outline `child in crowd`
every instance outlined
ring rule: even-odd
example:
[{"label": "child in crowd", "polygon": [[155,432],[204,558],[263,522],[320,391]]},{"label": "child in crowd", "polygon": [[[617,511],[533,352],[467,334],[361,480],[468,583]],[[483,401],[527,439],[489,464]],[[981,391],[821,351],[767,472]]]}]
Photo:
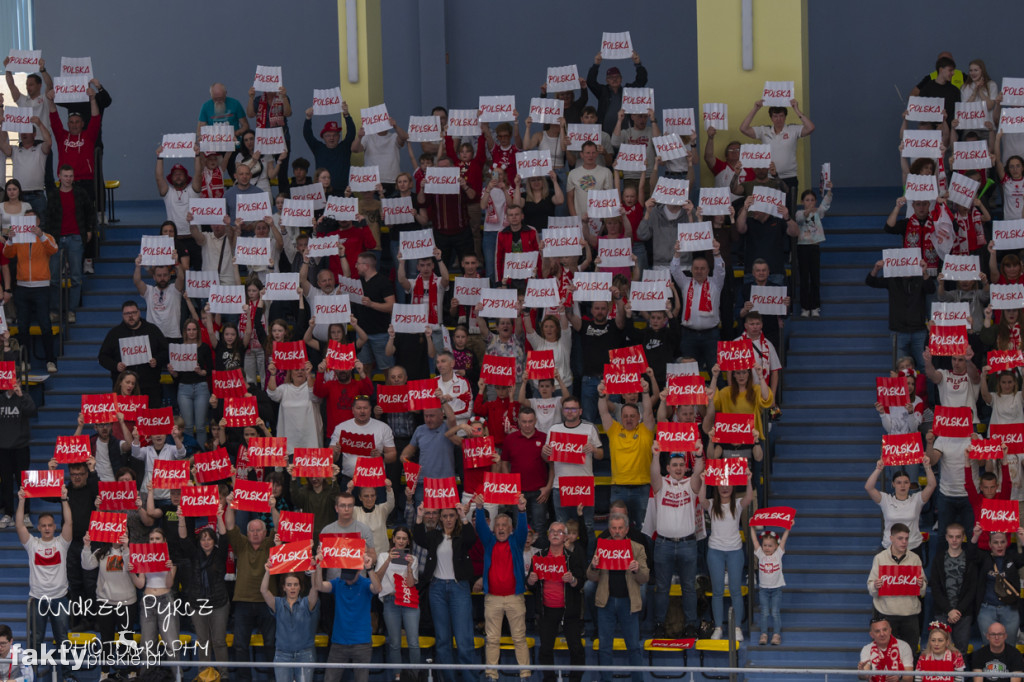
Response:
[{"label": "child in crowd", "polygon": [[758,592],[761,613],[760,620],[761,633],[758,644],[764,646],[770,641],[771,645],[780,645],[782,641],[781,633],[782,623],[780,614],[782,603],[782,588],[786,585],[782,570],[782,559],[785,554],[785,548],[791,529],[786,529],[781,537],[774,531],[761,531],[760,527],[752,528],[751,539],[755,547],[754,554],[758,561]]},{"label": "child in crowd", "polygon": [[813,189],[806,189],[801,196],[802,208],[796,211],[795,219],[800,228],[797,246],[798,262],[800,277],[801,317],[819,317],[821,304],[820,251],[820,243],[825,240],[822,223],[822,218],[829,209],[832,201],[832,184],[829,180],[825,185],[826,191],[820,206],[817,205],[817,198]]}]

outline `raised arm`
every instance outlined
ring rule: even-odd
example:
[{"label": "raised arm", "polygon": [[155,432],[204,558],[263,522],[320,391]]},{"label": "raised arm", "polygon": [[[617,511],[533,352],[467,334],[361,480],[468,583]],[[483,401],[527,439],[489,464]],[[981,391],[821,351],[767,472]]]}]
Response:
[{"label": "raised arm", "polygon": [[754,117],[763,106],[764,102],[760,99],[755,102],[753,107],[742,122],[739,128],[740,132],[750,138],[758,139],[756,133],[751,125]]}]

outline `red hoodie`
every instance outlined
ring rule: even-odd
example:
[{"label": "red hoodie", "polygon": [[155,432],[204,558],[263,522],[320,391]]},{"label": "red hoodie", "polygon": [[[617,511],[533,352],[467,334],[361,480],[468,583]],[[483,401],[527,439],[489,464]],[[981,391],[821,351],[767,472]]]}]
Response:
[{"label": "red hoodie", "polygon": [[[969,501],[972,507],[975,519],[981,519],[981,506],[984,498],[975,485],[970,464],[965,469],[965,486]],[[1010,500],[1012,483],[1008,466],[1004,464],[1001,467],[1001,485],[994,498],[1000,500]],[[977,546],[979,550],[989,551],[989,532],[982,532],[978,539]]]},{"label": "red hoodie", "polygon": [[95,143],[100,129],[101,115],[91,116],[89,125],[85,127],[80,135],[72,136],[67,132],[57,112],[50,112],[50,121],[58,156],[59,165],[67,164],[73,166],[75,181],[94,179],[94,163]]}]

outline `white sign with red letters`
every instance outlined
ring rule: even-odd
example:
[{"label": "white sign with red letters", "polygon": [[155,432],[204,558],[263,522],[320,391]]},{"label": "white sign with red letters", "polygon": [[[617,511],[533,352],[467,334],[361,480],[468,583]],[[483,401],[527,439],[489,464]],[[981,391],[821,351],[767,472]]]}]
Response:
[{"label": "white sign with red letters", "polygon": [[1020,133],[1024,132],[1024,108],[1003,108],[1000,112],[999,131],[1005,133]]},{"label": "white sign with red letters", "polygon": [[518,300],[518,292],[514,289],[482,288],[481,293],[481,309],[478,317],[491,318],[500,318],[513,319],[518,316],[517,306]]},{"label": "white sign with red letters", "polygon": [[993,243],[996,250],[1011,250],[1024,248],[1024,219],[1017,219],[1015,220],[999,220],[993,221],[992,226]]},{"label": "white sign with red letters", "polygon": [[545,257],[570,256],[577,256],[583,253],[583,240],[581,227],[552,228],[550,227],[542,232],[543,251]]},{"label": "white sign with red letters", "polygon": [[516,155],[516,163],[518,176],[523,178],[540,177],[546,177],[552,170],[552,162],[550,150],[543,149],[541,150],[519,151]]},{"label": "white sign with red letters", "polygon": [[704,103],[702,107],[705,131],[712,126],[718,131],[723,131],[728,130],[728,105],[724,103]]},{"label": "white sign with red letters", "polygon": [[281,154],[286,151],[284,132],[282,127],[274,127],[270,128],[255,128],[255,150],[260,152],[263,155],[272,155]]},{"label": "white sign with red letters", "polygon": [[614,189],[608,190],[587,190],[587,197],[588,205],[587,214],[590,218],[605,218],[616,217],[621,214],[621,209],[618,192]]},{"label": "white sign with red letters", "polygon": [[4,113],[3,130],[6,132],[29,133],[34,131],[34,124],[30,121],[33,116],[33,111],[31,107],[4,107]]},{"label": "white sign with red letters", "polygon": [[478,101],[479,117],[479,122],[483,123],[512,122],[515,120],[515,99],[513,95],[508,95],[504,96],[480,96]]},{"label": "white sign with red letters", "polygon": [[632,267],[633,263],[632,240],[628,238],[612,239],[602,238],[599,243],[598,256],[600,259],[600,266],[603,268],[609,268]]},{"label": "white sign with red letters", "polygon": [[342,101],[340,87],[325,89],[313,89],[313,115],[334,115],[342,113]]},{"label": "white sign with red letters", "polygon": [[788,295],[786,286],[766,286],[752,285],[750,292],[750,301],[753,305],[752,310],[756,311],[763,315],[768,315],[785,316],[787,313],[787,306],[785,300]]},{"label": "white sign with red letters", "polygon": [[1024,106],[1024,78],[1003,77],[1001,91],[1002,97],[1001,106],[1008,107]]},{"label": "white sign with red letters", "polygon": [[944,259],[942,273],[944,280],[963,281],[972,281],[980,279],[980,260],[978,255],[954,255],[950,254]]},{"label": "white sign with red letters", "polygon": [[433,230],[429,229],[407,231],[399,234],[400,243],[399,250],[399,257],[403,260],[407,261],[412,260],[417,260],[421,258],[432,258],[434,254],[435,245],[434,241]]},{"label": "white sign with red letters", "polygon": [[980,186],[979,182],[972,179],[959,173],[953,172],[949,179],[949,192],[948,201],[969,208],[972,206]]},{"label": "white sign with red letters", "polygon": [[713,249],[713,230],[711,221],[704,221],[695,223],[677,223],[677,241],[678,249],[682,252],[704,251]]},{"label": "white sign with red letters", "polygon": [[766,144],[742,144],[740,150],[740,161],[744,168],[768,168],[772,162],[771,146]]},{"label": "white sign with red letters", "polygon": [[903,136],[902,158],[932,158],[937,159],[941,157],[942,137],[942,132],[937,130],[905,130]]},{"label": "white sign with red letters", "polygon": [[695,116],[693,108],[674,108],[672,109],[663,109],[663,125],[662,132],[665,134],[675,133],[681,136],[690,136],[694,134],[696,130],[695,125]]},{"label": "white sign with red letters", "polygon": [[992,164],[988,149],[988,143],[984,141],[957,141],[953,145],[952,167],[956,170],[983,170],[991,168]]},{"label": "white sign with red letters", "polygon": [[5,69],[13,73],[31,73],[37,71],[39,67],[39,61],[41,57],[41,50],[19,50],[11,49],[8,55],[8,62]]},{"label": "white sign with red letters", "polygon": [[612,301],[611,287],[613,276],[611,272],[575,272],[573,282],[575,289],[573,296],[573,301]]},{"label": "white sign with red letters", "polygon": [[354,192],[360,192],[375,191],[378,184],[380,184],[380,177],[379,166],[375,165],[371,166],[354,166],[350,168],[349,183],[350,189]]},{"label": "white sign with red letters", "polygon": [[452,109],[449,113],[446,134],[454,138],[463,137],[478,137],[481,133],[480,123],[476,110],[468,109]]},{"label": "white sign with red letters", "polygon": [[658,203],[666,205],[681,206],[685,204],[689,199],[689,181],[686,179],[676,179],[664,177],[659,177],[651,197]]},{"label": "white sign with red letters", "polygon": [[603,59],[622,60],[631,59],[634,50],[629,30],[624,32],[604,32],[602,36],[601,55]]},{"label": "white sign with red letters", "polygon": [[355,221],[358,214],[358,205],[359,199],[356,197],[340,197],[332,196],[327,198],[324,212],[324,216],[343,222],[351,222]]},{"label": "white sign with red letters", "polygon": [[790,107],[795,96],[794,81],[766,81],[764,85],[762,96],[762,101],[764,106],[773,107]]},{"label": "white sign with red letters", "polygon": [[422,189],[425,194],[459,194],[460,190],[460,169],[456,167],[428,167],[426,171],[425,177]]},{"label": "white sign with red letters", "polygon": [[619,151],[614,164],[616,170],[631,172],[639,172],[646,170],[646,164],[647,146],[644,144],[632,144],[624,143],[619,146]]},{"label": "white sign with red letters", "polygon": [[985,124],[988,120],[988,109],[985,101],[976,101],[972,102],[959,102],[955,103],[955,116],[958,130],[985,129]]},{"label": "white sign with red letters", "polygon": [[883,250],[883,276],[887,278],[898,277],[918,277],[922,276],[921,248],[897,248]]},{"label": "white sign with red letters", "polygon": [[290,199],[285,199],[281,211],[281,225],[285,227],[309,227],[313,225],[314,207],[314,202],[310,200]]},{"label": "white sign with red letters", "polygon": [[668,133],[659,137],[654,137],[652,141],[655,149],[656,156],[665,161],[681,158],[687,155],[688,151],[688,146],[681,139],[678,134],[672,133]]},{"label": "white sign with red letters", "polygon": [[89,102],[90,100],[88,93],[89,85],[88,78],[75,76],[77,77],[59,77],[53,78],[55,96],[53,100],[55,104],[68,103]]},{"label": "white sign with red letters", "polygon": [[391,326],[396,333],[417,334],[423,334],[428,326],[428,303],[420,304],[394,304],[391,319]]},{"label": "white sign with red letters", "polygon": [[699,206],[703,216],[724,215],[730,215],[732,204],[730,192],[728,187],[701,187],[699,197]]},{"label": "white sign with red letters", "polygon": [[173,267],[175,260],[174,237],[165,236],[142,236],[140,246],[141,264],[148,266],[160,266],[169,265]]},{"label": "white sign with red letters", "polygon": [[362,126],[364,133],[368,135],[387,131],[392,129],[392,126],[386,105],[385,103],[371,107],[362,109],[360,114]]},{"label": "white sign with red letters", "polygon": [[[160,158],[193,158],[197,155],[195,147],[196,137],[194,133],[170,134],[164,134],[162,138]],[[5,122],[5,130],[8,128]]]},{"label": "white sign with red letters", "polygon": [[246,221],[258,221],[272,214],[270,195],[266,192],[260,192],[251,194],[240,194],[236,195],[236,201],[235,214],[237,220]]},{"label": "white sign with red letters", "polygon": [[127,367],[146,364],[152,359],[151,349],[149,337],[145,335],[127,337],[119,339],[119,343],[121,362]]},{"label": "white sign with red letters", "polygon": [[66,77],[83,77],[90,81],[95,77],[93,71],[91,57],[82,57],[76,58],[62,57],[61,62],[61,76]]},{"label": "white sign with red letters", "polygon": [[938,195],[935,175],[922,175],[908,174],[906,179],[905,188],[905,198],[909,201],[923,200],[924,201],[934,201]]},{"label": "white sign with red letters", "polygon": [[665,311],[670,289],[663,281],[640,281],[631,283],[629,301],[633,311]]},{"label": "white sign with red letters", "polygon": [[262,297],[263,300],[287,300],[292,301],[299,300],[299,273],[275,273],[271,272],[264,275],[264,280],[265,292]]},{"label": "white sign with red letters", "polygon": [[410,116],[407,131],[409,135],[409,140],[415,142],[435,142],[441,140],[442,136],[441,131],[440,116]]},{"label": "white sign with red letters", "polygon": [[574,92],[580,88],[580,80],[576,64],[565,65],[564,67],[547,67],[546,88],[547,93],[568,92]]},{"label": "white sign with red letters", "polygon": [[638,88],[624,87],[622,91],[622,108],[626,114],[647,114],[655,108],[654,99],[654,92],[652,88]]},{"label": "white sign with red letters", "polygon": [[567,125],[567,150],[572,151],[581,151],[584,143],[589,141],[601,146],[601,129],[600,124],[591,124],[571,123]]},{"label": "white sign with red letters", "polygon": [[277,92],[282,86],[282,68],[279,66],[271,66],[257,65],[253,86],[257,92]]},{"label": "white sign with red letters", "polygon": [[200,152],[232,152],[235,150],[236,140],[233,127],[229,124],[217,124],[219,125],[201,126],[200,131]]},{"label": "white sign with red letters", "polygon": [[218,313],[236,315],[242,313],[244,307],[245,297],[245,287],[240,285],[236,286],[232,285],[218,285],[210,286],[210,292],[209,301],[211,313]]},{"label": "white sign with red letters", "polygon": [[348,324],[351,318],[350,299],[347,294],[336,294],[332,295],[317,295],[313,303],[312,315],[317,318],[317,324],[323,325],[338,324]]},{"label": "white sign with red letters", "polygon": [[945,100],[940,97],[928,97],[910,96],[908,100],[906,121],[943,122],[943,114],[945,107]]}]

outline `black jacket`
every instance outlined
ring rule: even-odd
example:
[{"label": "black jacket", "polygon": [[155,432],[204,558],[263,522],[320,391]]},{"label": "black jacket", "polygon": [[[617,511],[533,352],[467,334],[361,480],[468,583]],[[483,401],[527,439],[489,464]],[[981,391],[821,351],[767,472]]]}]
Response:
[{"label": "black jacket", "polygon": [[[600,64],[593,64],[588,71],[586,78],[587,86],[597,99],[598,122],[602,127],[603,131],[611,134],[614,128],[614,123],[608,124],[610,120],[606,121],[609,106],[614,103],[617,108],[621,105],[622,87],[646,87],[648,76],[645,66],[638,63],[635,67],[636,73],[635,80],[630,83],[623,83],[618,92],[613,94],[610,88],[604,83],[599,82],[598,77]],[[627,123],[631,120],[627,116],[623,123],[623,128],[630,127]]]},{"label": "black jacket", "polygon": [[0,450],[5,450],[28,447],[31,434],[30,419],[36,415],[37,407],[28,393],[24,393],[20,396],[8,391],[0,391]]},{"label": "black jacket", "polygon": [[[586,551],[584,547],[578,545],[573,552],[566,548],[563,550],[566,558],[566,564],[569,571],[577,580],[576,586],[563,582],[565,605],[565,613],[570,617],[582,618],[583,591],[586,580],[586,572],[587,564]],[[545,618],[543,598],[537,598],[537,610],[538,620]],[[534,558],[548,556],[549,550],[545,549],[537,553]],[[535,593],[540,592],[542,588],[538,586],[533,588]],[[533,571],[531,562],[528,573]]]},{"label": "black jacket", "polygon": [[111,380],[115,381],[120,372],[116,369],[121,360],[120,339],[139,336],[148,336],[151,354],[156,360],[156,367],[152,367],[148,364],[134,365],[127,368],[138,374],[140,386],[143,392],[147,392],[147,388],[159,387],[162,370],[169,364],[168,346],[166,339],[158,327],[144,320],[140,320],[140,326],[136,329],[131,329],[122,322],[109,331],[102,344],[97,358],[101,366],[110,372]]},{"label": "black jacket", "polygon": [[[951,600],[946,590],[946,572],[944,564],[944,554],[934,557],[929,582],[932,592],[935,613],[947,614],[953,607],[965,614],[973,615],[976,597],[976,592],[979,586],[978,570],[981,557],[976,547],[968,542],[964,542],[963,551],[966,558],[965,572],[958,592],[955,596],[955,600]],[[952,601],[956,602],[956,607],[952,606]]]},{"label": "black jacket", "polygon": [[[476,543],[477,535],[473,526],[468,523],[463,523],[459,536],[453,537],[453,567],[456,580],[472,583],[474,578],[474,571],[472,561],[469,556],[470,551]],[[425,583],[429,583],[436,567],[437,555],[437,549],[443,540],[444,536],[440,526],[428,532],[422,523],[417,523],[413,529],[413,539],[415,543],[426,550],[428,557],[419,580]]]},{"label": "black jacket", "polygon": [[[995,570],[995,564],[991,552],[982,552],[980,556],[974,613],[977,613],[984,602],[989,573]],[[1006,579],[1019,594],[1020,588],[1020,580],[1019,569],[1024,567],[1024,558],[1013,546],[1008,546],[1006,553],[1006,559],[1003,569]]]},{"label": "black jacket", "polygon": [[889,297],[889,329],[894,332],[905,333],[925,331],[929,313],[926,301],[926,295],[935,293],[936,287],[934,278],[910,277],[884,278],[869,273],[865,281],[866,285],[873,288],[888,289]]},{"label": "black jacket", "polygon": [[[71,192],[74,198],[75,210],[75,216],[81,238],[85,242],[88,234],[96,231],[96,208],[86,191],[74,185]],[[47,192],[47,207],[42,229],[49,234],[59,243],[60,239],[63,210],[59,189],[49,188]]]},{"label": "black jacket", "polygon": [[225,581],[226,565],[229,543],[226,536],[221,536],[208,558],[198,545],[198,541],[194,534],[192,538],[182,539],[178,538],[178,548],[181,558],[178,573],[178,580],[183,585],[186,598],[194,605],[201,599],[208,599],[210,608],[217,608],[228,603],[229,597]]}]

